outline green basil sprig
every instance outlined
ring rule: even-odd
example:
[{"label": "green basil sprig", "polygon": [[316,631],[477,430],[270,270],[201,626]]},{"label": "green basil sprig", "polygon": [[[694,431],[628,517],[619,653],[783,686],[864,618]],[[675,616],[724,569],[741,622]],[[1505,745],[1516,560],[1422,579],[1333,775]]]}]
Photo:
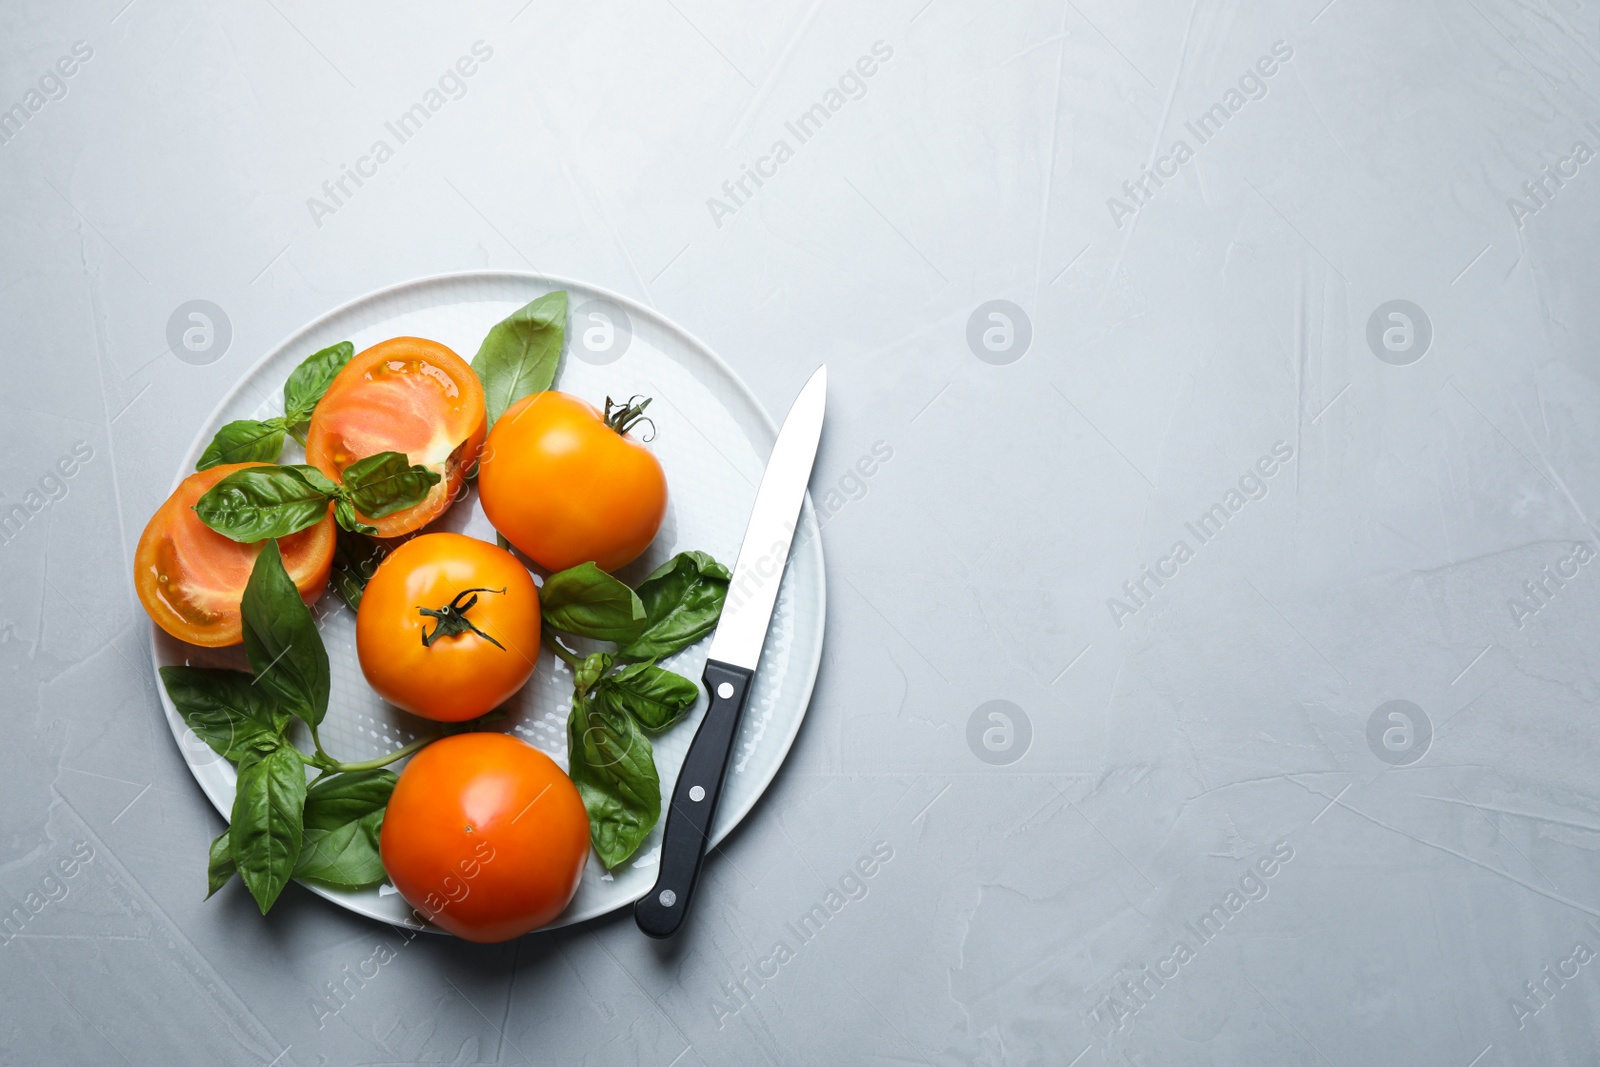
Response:
[{"label": "green basil sprig", "polygon": [[345,341],[310,355],[292,372],[284,387],[285,415],[264,420],[235,420],[224,425],[203,452],[195,470],[204,470],[217,465],[247,462],[276,462],[281,454],[286,432],[302,444],[314,409],[337,374],[353,356],[353,344]]},{"label": "green basil sprig", "polygon": [[267,691],[252,684],[252,676],[242,671],[166,665],[159,670],[165,688],[182,717],[195,734],[221,756],[231,760],[241,760],[256,743],[280,736],[289,717],[278,709]]},{"label": "green basil sprig", "polygon": [[631,715],[611,702],[591,693],[576,693],[568,725],[569,773],[582,798],[590,819],[592,846],[606,867],[615,867],[632,855],[660,818],[660,785],[651,745]]},{"label": "green basil sprig", "polygon": [[426,498],[431,488],[441,480],[441,476],[421,465],[410,465],[402,452],[386,451],[356,461],[345,468],[342,475],[344,494],[340,501],[346,501],[368,517],[380,518],[416,505]]},{"label": "green basil sprig", "polygon": [[681,552],[649,575],[638,587],[637,592],[648,621],[639,636],[625,643],[620,650],[621,656],[631,659],[659,659],[680,651],[712,632],[720,616],[731,576],[727,568],[704,552]]},{"label": "green basil sprig", "polygon": [[[385,879],[378,844],[384,810],[397,778],[383,766],[410,755],[434,739],[427,736],[381,758],[355,763],[337,762],[322,749],[316,730],[327,709],[329,686],[328,658],[314,620],[285,569],[277,542],[269,540],[257,557],[241,601],[245,648],[253,672],[172,666],[161,668],[161,678],[182,719],[215,751],[239,765],[229,829],[210,844],[207,868],[208,898],[238,874],[265,915],[292,877],[340,889],[369,888]],[[301,753],[286,735],[294,717],[308,724],[315,752]],[[323,772],[308,789],[306,767]]]},{"label": "green basil sprig", "polygon": [[254,674],[254,683],[275,701],[277,706],[314,727],[320,724],[327,710],[330,688],[329,660],[312,613],[284,568],[276,540],[267,542],[253,568],[241,602],[244,648]]},{"label": "green basil sprig", "polygon": [[421,503],[442,476],[420,465],[410,465],[403,453],[388,451],[358,460],[344,469],[341,484],[334,483],[313,466],[304,464],[254,467],[233,472],[216,483],[195,503],[194,510],[207,526],[233,540],[248,543],[284,537],[314,525],[325,517],[331,501],[338,524],[351,532],[375,535],[378,529],[360,521],[359,514],[378,519]]},{"label": "green basil sprig", "polygon": [[304,446],[312,414],[334,379],[354,355],[352,342],[344,341],[308,356],[291,374],[284,385],[285,419],[286,429]]},{"label": "green basil sprig", "polygon": [[[568,723],[569,771],[588,810],[594,851],[609,868],[632,856],[660,817],[659,779],[646,731],[657,734],[679,722],[696,703],[700,691],[693,681],[656,665],[658,659],[684,649],[711,632],[719,618],[729,582],[729,571],[705,552],[683,552],[674,557],[632,589],[591,562],[556,573],[545,580],[540,592],[544,642],[574,670],[574,696]],[[620,645],[616,653],[594,652],[581,659],[555,636],[556,632]]]},{"label": "green basil sprig", "polygon": [[234,540],[247,542],[287,536],[320,522],[328,512],[328,495],[311,483],[301,468],[290,466],[261,466],[235,472],[224,477],[201,496],[193,509],[207,526]]},{"label": "green basil sprig", "polygon": [[566,290],[558,290],[539,297],[490,329],[471,364],[484,389],[488,422],[491,427],[508,408],[526,396],[549,389],[555,378],[564,344],[568,302]]},{"label": "green basil sprig", "polygon": [[643,631],[649,617],[638,595],[626,585],[590,561],[549,576],[540,590],[540,605],[544,621],[558,630],[578,636],[621,643],[635,640]]},{"label": "green basil sprig", "polygon": [[358,610],[365,587],[390,549],[366,536],[340,528],[336,532],[337,537],[334,557],[330,573],[330,583],[336,592],[352,610]]},{"label": "green basil sprig", "polygon": [[286,429],[281,417],[265,420],[250,419],[231,421],[222,426],[203,452],[196,465],[196,470],[205,470],[218,465],[251,462],[277,462],[282,451]]},{"label": "green basil sprig", "polygon": [[378,768],[335,775],[318,780],[307,790],[304,809],[304,840],[293,876],[334,888],[359,889],[379,884],[386,878],[379,851],[379,836],[387,802],[399,778],[392,771]]},{"label": "green basil sprig", "polygon": [[646,730],[656,734],[679,722],[698,699],[698,687],[689,679],[648,662],[629,665],[601,679],[592,691],[591,698],[605,703],[610,707],[626,712]]},{"label": "green basil sprig", "polygon": [[230,833],[226,830],[213,841],[209,849],[208,868],[208,892],[205,899],[209,899],[228,882],[237,871],[237,867],[234,861],[231,846]]},{"label": "green basil sprig", "polygon": [[613,665],[614,658],[610,653],[590,653],[582,662],[574,665],[574,679],[575,697],[581,698],[587,695]]},{"label": "green basil sprig", "polygon": [[303,812],[307,785],[304,765],[298,751],[282,738],[260,744],[240,761],[229,829],[229,852],[240,876],[265,915],[289,880],[303,843]]}]

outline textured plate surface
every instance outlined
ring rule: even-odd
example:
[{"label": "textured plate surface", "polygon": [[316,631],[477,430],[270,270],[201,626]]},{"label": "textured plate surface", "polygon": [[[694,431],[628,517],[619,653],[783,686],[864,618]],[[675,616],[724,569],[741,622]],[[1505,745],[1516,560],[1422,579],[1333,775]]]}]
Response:
[{"label": "textured plate surface", "polygon": [[[777,426],[732,371],[685,331],[622,296],[579,283],[515,272],[467,272],[424,279],[370,293],[305,326],[257,363],[200,428],[173,484],[188,474],[219,426],[230,420],[282,414],[281,384],[302,357],[346,338],[358,351],[394,335],[417,335],[440,341],[469,361],[490,326],[543,292],[564,288],[569,292],[568,348],[555,386],[601,405],[606,396],[650,395],[657,434],[650,446],[666,468],[670,499],[668,515],[654,544],[621,577],[633,583],[679,550],[701,548],[732,567]],[[776,773],[804,717],[820,660],[825,597],[823,562],[816,520],[807,500],[716,820],[713,840],[720,841],[747,814]],[[376,757],[432,730],[433,726],[378,699],[363,679],[354,648],[354,615],[330,589],[316,606],[333,671],[330,708],[320,731],[325,749],[346,762]],[[509,717],[495,725],[541,748],[566,767],[565,723],[570,708],[571,672],[546,652],[530,682],[507,707]],[[609,873],[592,857],[577,895],[552,927],[582,921],[631,903],[653,884],[659,856],[659,824],[628,863]],[[163,691],[169,726],[198,782],[224,817],[232,809],[235,769],[190,732]],[[653,740],[664,807],[706,703],[704,693],[688,719]],[[312,891],[360,914],[396,924],[419,926],[407,905],[389,886],[365,892]],[[240,649],[204,650],[177,641],[151,625],[155,665],[246,666]],[[474,493],[430,527],[495,538]],[[666,661],[664,665],[699,682],[709,639]],[[290,439],[284,462],[303,458]]]}]

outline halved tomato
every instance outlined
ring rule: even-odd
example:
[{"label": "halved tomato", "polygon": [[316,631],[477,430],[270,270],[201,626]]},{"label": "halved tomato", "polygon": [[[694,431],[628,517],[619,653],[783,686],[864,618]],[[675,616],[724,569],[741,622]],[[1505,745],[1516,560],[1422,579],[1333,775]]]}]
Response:
[{"label": "halved tomato", "polygon": [[[199,498],[218,481],[235,471],[263,464],[223,464],[196,473],[183,480],[146,525],[135,553],[135,579],[137,595],[154,621],[171,636],[195,645],[218,647],[236,644],[242,640],[240,600],[263,543],[247,544],[235,542],[204,525],[192,508]],[[336,529],[330,506],[329,514],[314,526],[278,540],[285,568],[308,604],[318,599],[328,580],[335,546]]]},{"label": "halved tomato", "polygon": [[415,531],[442,514],[459,494],[467,473],[476,460],[487,430],[483,389],[470,365],[446,346],[420,337],[397,337],[375,345],[354,356],[333,381],[312,415],[306,446],[307,460],[334,481],[341,481],[343,469],[355,461],[386,450],[404,453],[411,464],[420,464],[442,476],[422,503],[381,518],[360,517],[378,529],[378,537],[397,537]]}]

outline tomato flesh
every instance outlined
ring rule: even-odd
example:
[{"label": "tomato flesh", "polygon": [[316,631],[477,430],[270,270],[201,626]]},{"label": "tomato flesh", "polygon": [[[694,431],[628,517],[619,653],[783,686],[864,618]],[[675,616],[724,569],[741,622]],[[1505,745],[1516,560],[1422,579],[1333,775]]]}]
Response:
[{"label": "tomato flesh", "polygon": [[[226,475],[259,464],[223,464],[191,475],[178,486],[147,524],[135,553],[135,579],[138,596],[153,620],[170,635],[192,644],[215,647],[237,644],[243,639],[239,603],[262,545],[236,543],[204,525],[192,508],[202,495]],[[312,527],[278,540],[286,570],[308,603],[320,596],[329,576],[335,542],[334,520],[330,514]]]},{"label": "tomato flesh", "polygon": [[482,388],[470,365],[443,344],[420,338],[400,337],[381,342],[356,355],[336,377],[313,414],[306,447],[307,460],[337,482],[347,465],[380,452],[395,451],[441,475],[441,480],[421,503],[381,518],[361,517],[378,528],[380,537],[395,537],[410,533],[438,517],[457,496],[484,440],[486,418]]}]

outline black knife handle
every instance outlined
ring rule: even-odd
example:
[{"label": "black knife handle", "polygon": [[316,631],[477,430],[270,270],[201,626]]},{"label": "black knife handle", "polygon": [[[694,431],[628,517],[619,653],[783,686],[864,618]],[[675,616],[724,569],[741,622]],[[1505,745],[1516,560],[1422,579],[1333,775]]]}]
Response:
[{"label": "black knife handle", "polygon": [[635,903],[635,919],[640,929],[650,937],[665,938],[674,934],[682,923],[694,891],[708,844],[724,777],[740,722],[754,679],[755,672],[710,659],[702,677],[711,703],[692,741],[675,786],[664,828],[658,879],[649,892]]}]

